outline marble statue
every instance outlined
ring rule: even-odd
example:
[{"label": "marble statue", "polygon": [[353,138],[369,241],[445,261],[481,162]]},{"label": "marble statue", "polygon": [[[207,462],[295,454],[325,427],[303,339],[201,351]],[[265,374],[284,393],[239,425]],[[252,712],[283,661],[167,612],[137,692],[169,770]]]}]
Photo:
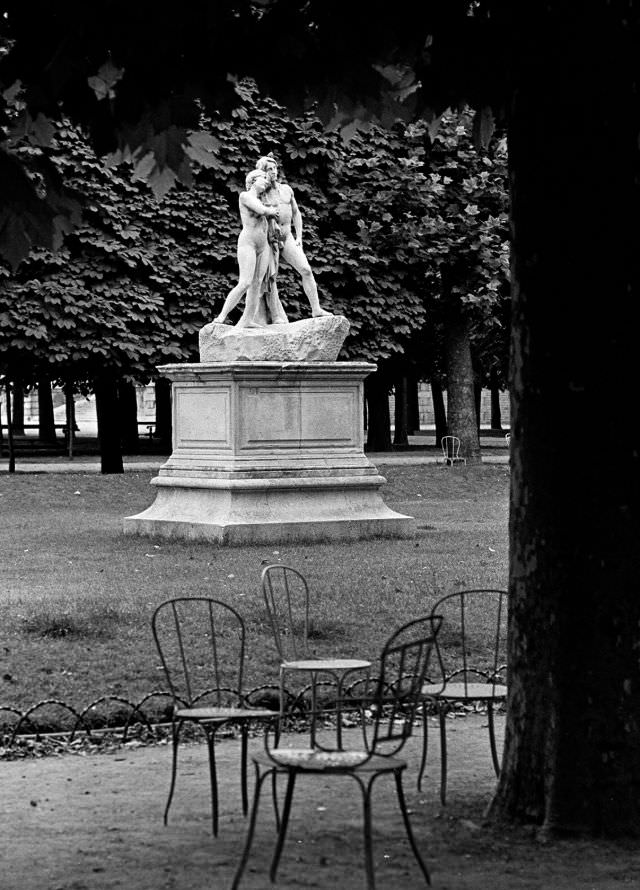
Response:
[{"label": "marble statue", "polygon": [[288,184],[278,182],[278,165],[270,155],[259,159],[254,170],[246,178],[246,190],[239,195],[239,208],[243,227],[238,240],[239,281],[229,293],[219,314],[213,321],[214,325],[226,322],[229,314],[246,294],[245,309],[235,327],[250,328],[289,322],[279,297],[276,279],[281,258],[298,272],[314,318],[332,316],[330,312],[320,306],[316,282],[302,247],[302,217],[292,189]]},{"label": "marble statue", "polygon": [[[267,289],[271,297],[273,279],[277,271],[277,248],[271,239],[280,237],[277,222],[279,215],[279,206],[266,206],[261,199],[270,182],[264,171],[255,169],[246,176],[246,190],[239,194],[239,208],[242,226],[237,245],[239,271],[239,281],[229,293],[219,314],[213,321],[218,324],[224,323],[229,314],[246,294],[245,309],[236,327],[262,327],[263,325],[256,317],[263,290]],[[268,221],[276,223],[269,233]]]},{"label": "marble statue", "polygon": [[[264,203],[270,206],[277,206],[279,210],[278,224],[281,236],[278,260],[282,259],[301,276],[303,290],[309,302],[312,318],[333,315],[320,307],[316,282],[302,247],[302,234],[303,226],[302,217],[292,187],[278,181],[278,165],[272,156],[263,156],[256,162],[256,169],[264,171],[268,179],[268,185],[263,197]],[[272,295],[277,297],[277,286],[274,278],[272,285]]]}]

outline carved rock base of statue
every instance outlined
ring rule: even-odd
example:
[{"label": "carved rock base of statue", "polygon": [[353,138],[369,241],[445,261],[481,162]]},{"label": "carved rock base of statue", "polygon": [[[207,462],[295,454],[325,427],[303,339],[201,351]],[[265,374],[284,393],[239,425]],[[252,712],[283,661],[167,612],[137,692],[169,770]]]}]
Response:
[{"label": "carved rock base of statue", "polygon": [[225,545],[234,545],[360,539],[376,537],[411,537],[414,533],[414,519],[388,509],[379,492],[385,481],[365,454],[362,415],[364,378],[376,368],[371,364],[346,362],[220,362],[172,365],[159,368],[172,382],[173,452],[152,483],[156,490],[156,500],[145,512],[124,519],[125,533],[189,540],[210,540]]},{"label": "carved rock base of statue", "polygon": [[199,333],[200,362],[271,361],[334,362],[349,331],[349,323],[344,316],[323,316],[282,324],[273,324],[257,328],[244,328],[214,323],[206,324]]}]

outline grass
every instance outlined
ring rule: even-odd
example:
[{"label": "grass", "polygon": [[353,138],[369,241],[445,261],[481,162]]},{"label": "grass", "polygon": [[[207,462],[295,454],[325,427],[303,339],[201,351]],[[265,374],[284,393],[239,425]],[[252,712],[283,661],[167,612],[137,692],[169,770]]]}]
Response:
[{"label": "grass", "polygon": [[508,468],[503,464],[450,469],[437,464],[386,468],[385,501],[394,509],[416,517],[419,532],[414,540],[384,540],[306,545],[222,547],[213,544],[158,541],[122,535],[122,517],[140,512],[153,501],[152,473],[127,473],[116,477],[85,473],[0,476],[2,579],[0,602],[3,618],[0,634],[0,704],[23,710],[44,699],[61,699],[79,710],[104,694],[136,700],[165,686],[150,630],[151,613],[162,600],[179,595],[209,595],[230,603],[244,616],[248,631],[247,690],[277,681],[277,661],[258,583],[263,562],[283,561],[300,569],[307,578],[313,599],[312,644],[318,655],[337,651],[346,656],[376,655],[394,626],[426,612],[438,596],[460,587],[506,587],[507,579]]}]

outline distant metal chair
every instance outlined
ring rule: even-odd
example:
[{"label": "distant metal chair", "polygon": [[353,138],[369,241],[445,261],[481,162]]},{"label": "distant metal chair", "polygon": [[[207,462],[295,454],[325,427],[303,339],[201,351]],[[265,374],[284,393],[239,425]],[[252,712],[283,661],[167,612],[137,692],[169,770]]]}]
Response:
[{"label": "distant metal chair", "polygon": [[458,463],[463,463],[466,465],[466,459],[464,456],[460,456],[460,439],[456,436],[447,435],[442,437],[441,444],[444,461],[447,464],[452,466]]},{"label": "distant metal chair", "polygon": [[[336,686],[336,701],[339,703],[346,679],[370,669],[371,662],[365,659],[343,658],[339,656],[318,657],[309,648],[309,614],[310,602],[308,585],[303,575],[297,570],[287,565],[278,563],[265,566],[260,574],[266,609],[280,660],[279,674],[281,715],[284,711],[286,674],[291,671],[308,675],[312,697],[311,714],[317,714],[316,694],[319,674],[329,675]],[[338,710],[336,725],[338,743],[341,736],[341,723]],[[315,719],[311,720],[311,744],[315,743]]]},{"label": "distant metal chair", "polygon": [[254,797],[245,846],[231,889],[237,890],[249,857],[254,834],[261,790],[267,776],[287,775],[287,784],[282,815],[278,827],[278,835],[270,869],[270,880],[274,882],[286,835],[295,784],[298,776],[309,775],[325,779],[330,776],[351,776],[360,787],[363,803],[365,864],[367,888],[374,890],[371,798],[373,783],[381,775],[393,775],[399,804],[408,840],[426,882],[430,883],[429,873],[415,843],[405,802],[402,778],[407,763],[398,756],[412,731],[421,688],[424,682],[440,624],[438,617],[430,616],[407,623],[390,636],[381,653],[379,674],[376,679],[369,678],[362,693],[357,699],[347,696],[342,706],[353,709],[359,715],[363,736],[362,746],[355,749],[288,748],[283,744],[288,738],[280,733],[265,732],[264,750],[253,756],[256,777]]},{"label": "distant metal chair", "polygon": [[427,759],[428,741],[427,707],[434,704],[439,718],[441,754],[441,783],[440,794],[442,805],[446,802],[447,768],[446,715],[454,705],[481,703],[486,706],[491,753],[495,773],[499,776],[500,766],[495,736],[494,708],[506,701],[507,689],[504,673],[506,669],[507,595],[504,590],[484,589],[474,589],[455,592],[440,599],[433,605],[432,615],[442,617],[442,629],[436,641],[436,648],[440,674],[445,682],[425,683],[422,692],[424,697],[423,718],[423,750],[418,776],[418,789],[420,789]]},{"label": "distant metal chair", "polygon": [[152,631],[173,700],[172,731],[172,772],[169,792],[164,814],[165,825],[175,788],[179,739],[183,725],[188,722],[196,723],[204,732],[208,748],[212,804],[212,824],[214,836],[218,831],[218,799],[215,754],[215,734],[223,725],[238,724],[241,731],[241,789],[243,813],[248,812],[247,775],[247,751],[248,729],[251,721],[263,721],[273,717],[274,711],[247,708],[242,693],[243,671],[245,652],[245,629],[243,620],[237,611],[223,602],[205,597],[179,597],[162,603],[152,616]]}]

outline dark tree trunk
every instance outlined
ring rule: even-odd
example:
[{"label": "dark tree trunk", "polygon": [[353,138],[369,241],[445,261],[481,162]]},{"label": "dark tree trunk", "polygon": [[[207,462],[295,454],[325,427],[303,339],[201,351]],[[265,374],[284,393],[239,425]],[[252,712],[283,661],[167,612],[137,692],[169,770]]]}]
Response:
[{"label": "dark tree trunk", "polygon": [[8,473],[15,473],[15,452],[13,434],[12,423],[11,419],[13,414],[12,410],[11,387],[9,380],[5,378],[6,412],[8,420],[7,427],[8,459]]},{"label": "dark tree trunk", "polygon": [[480,434],[481,422],[482,393],[482,385],[476,381],[474,384],[474,400],[478,435]]},{"label": "dark tree trunk", "polygon": [[95,383],[95,392],[98,433],[101,461],[101,473],[106,474],[124,473],[121,446],[120,423],[120,408],[118,396],[118,385],[116,381],[108,378],[103,378]]},{"label": "dark tree trunk", "polygon": [[[538,822],[548,831],[637,836],[640,831],[640,424],[624,421],[637,398],[637,306],[640,299],[639,209],[640,203],[639,6],[593,2],[576,10],[558,1],[527,5],[528,23],[509,41],[518,63],[509,126],[510,177],[512,197],[513,271],[511,442],[509,695],[503,768],[491,813],[501,820]],[[616,444],[611,461],[602,461],[592,450],[594,417],[598,417],[598,440]]]},{"label": "dark tree trunk", "polygon": [[395,379],[394,386],[394,435],[393,442],[394,446],[406,447],[409,445],[408,434],[408,413],[407,390],[407,378],[405,374],[398,374]]},{"label": "dark tree trunk", "polygon": [[460,454],[467,458],[467,463],[480,463],[481,457],[475,404],[474,377],[470,346],[469,325],[462,312],[452,309],[446,328],[447,411],[448,434],[459,437],[461,445]]},{"label": "dark tree trunk", "polygon": [[497,375],[494,369],[490,373],[490,402],[491,424],[491,429],[502,433],[502,422],[500,402],[500,389],[497,382]]},{"label": "dark tree trunk", "polygon": [[138,421],[138,409],[136,388],[131,382],[121,381],[118,386],[118,397],[120,409],[120,425],[122,449],[125,454],[140,454],[140,445]]},{"label": "dark tree trunk", "polygon": [[24,396],[24,389],[19,381],[15,381],[13,385],[12,414],[12,430],[14,434],[24,435],[25,429],[24,425],[25,421],[24,406],[25,397]]},{"label": "dark tree trunk", "polygon": [[164,453],[171,453],[172,447],[172,420],[171,397],[171,384],[169,380],[165,378],[158,378],[155,383],[155,391],[156,437],[158,438],[160,447]]},{"label": "dark tree trunk", "polygon": [[420,433],[420,417],[419,394],[419,380],[411,373],[407,378],[407,414],[408,434],[413,435]]},{"label": "dark tree trunk", "polygon": [[65,385],[64,389],[65,403],[65,413],[66,423],[64,432],[68,457],[72,459],[73,455],[76,429],[74,391],[73,385],[69,383]]},{"label": "dark tree trunk", "polygon": [[38,405],[38,428],[39,426],[38,438],[41,443],[52,444],[56,444],[57,439],[56,434],[54,408],[50,382],[47,378],[41,377],[38,381],[37,391]]},{"label": "dark tree trunk", "polygon": [[432,379],[430,384],[431,390],[434,413],[435,429],[436,447],[441,448],[441,440],[443,436],[447,435],[447,419],[443,391],[442,386],[439,380]]},{"label": "dark tree trunk", "polygon": [[387,379],[379,370],[368,376],[365,380],[365,393],[367,404],[368,427],[367,432],[367,451],[392,451],[390,428],[389,393],[389,387]]}]

